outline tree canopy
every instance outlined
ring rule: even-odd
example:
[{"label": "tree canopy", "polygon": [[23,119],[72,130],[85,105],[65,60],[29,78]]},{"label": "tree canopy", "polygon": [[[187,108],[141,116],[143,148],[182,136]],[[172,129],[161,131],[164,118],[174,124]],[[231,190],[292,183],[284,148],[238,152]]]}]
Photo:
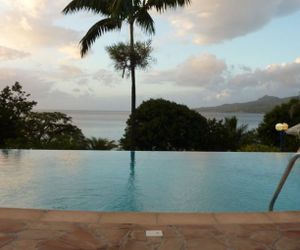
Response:
[{"label": "tree canopy", "polygon": [[22,131],[26,116],[30,113],[32,109],[36,104],[36,102],[29,100],[30,94],[26,94],[26,92],[22,90],[22,86],[17,82],[11,87],[8,86],[3,89],[0,94],[0,147],[4,146],[7,139],[22,137]]},{"label": "tree canopy", "polygon": [[83,134],[79,128],[72,124],[72,118],[63,113],[59,112],[32,112],[25,118],[25,129],[24,134],[26,139],[26,143],[30,148],[61,149],[82,149],[85,147],[86,139]]},{"label": "tree canopy", "polygon": [[89,139],[85,137],[80,129],[72,123],[72,118],[61,112],[33,112],[32,109],[37,103],[37,102],[29,100],[30,94],[26,94],[26,92],[22,90],[22,86],[17,82],[11,87],[5,87],[0,93],[0,147],[3,148],[26,149],[79,149],[106,150],[114,148],[117,146],[114,142],[105,139],[95,138]]},{"label": "tree canopy", "polygon": [[207,140],[206,141],[204,147],[206,151],[235,151],[239,149],[245,142],[246,137],[248,134],[247,129],[247,125],[238,126],[238,121],[236,117],[227,117],[223,120],[209,119],[207,120],[208,126]]},{"label": "tree canopy", "polygon": [[137,125],[136,134],[136,146],[138,150],[200,150],[205,140],[205,136],[207,132],[207,124],[205,118],[195,111],[191,110],[186,106],[177,104],[172,102],[161,99],[153,100],[155,99],[150,99],[150,100],[142,103],[137,109],[135,115],[131,115],[127,123],[126,133],[121,141],[121,145],[126,149],[130,149],[130,135],[132,132],[132,124],[134,118]]},{"label": "tree canopy", "polygon": [[64,15],[80,11],[89,11],[104,18],[94,24],[85,35],[80,42],[81,48],[81,55],[84,56],[89,50],[95,41],[105,33],[117,30],[121,30],[123,24],[126,23],[130,25],[130,33],[131,47],[135,43],[133,38],[134,34],[133,26],[135,24],[148,34],[154,34],[155,32],[154,20],[151,16],[150,11],[155,10],[160,13],[164,12],[168,9],[174,9],[178,7],[183,7],[189,4],[191,0],[133,0],[113,0],[115,1],[107,0],[72,0],[63,10]]},{"label": "tree canopy", "polygon": [[245,140],[247,126],[238,126],[236,117],[228,118],[218,121],[214,119],[208,120],[200,114],[184,105],[180,105],[163,99],[152,99],[142,103],[137,109],[135,115],[131,115],[127,122],[127,127],[124,136],[121,140],[121,146],[125,149],[130,149],[130,138],[132,131],[132,124],[134,118],[137,125],[136,144],[137,150],[154,150],[197,151],[236,151],[242,146]]},{"label": "tree canopy", "polygon": [[[278,123],[287,123],[291,127],[300,123],[300,100],[296,99],[292,99],[287,103],[277,106],[271,111],[265,114],[263,121],[258,128],[258,135],[262,142],[264,144],[272,146],[279,146],[279,135],[274,126]],[[289,151],[296,151],[299,146],[299,142],[296,137],[290,136],[285,136],[285,145],[284,150]]]}]

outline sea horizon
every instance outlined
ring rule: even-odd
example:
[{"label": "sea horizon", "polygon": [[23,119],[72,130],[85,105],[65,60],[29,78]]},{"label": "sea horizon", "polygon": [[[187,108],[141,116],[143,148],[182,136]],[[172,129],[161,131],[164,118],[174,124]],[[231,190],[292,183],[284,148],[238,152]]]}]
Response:
[{"label": "sea horizon", "polygon": [[[51,109],[35,108],[34,111],[41,112],[81,112],[120,112],[129,113],[132,111],[128,110],[116,110],[94,109]],[[225,112],[219,111],[221,112],[207,111],[197,111],[197,108],[191,108],[189,109],[195,110],[199,113],[214,113],[233,114],[258,114],[262,115],[266,114],[262,112],[249,112],[239,111],[229,112]]]},{"label": "sea horizon", "polygon": [[[90,137],[103,138],[111,140],[117,141],[121,139],[124,133],[126,126],[126,122],[128,119],[131,111],[113,110],[114,111],[106,110],[78,110],[56,109],[35,109],[35,111],[40,112],[61,112],[66,114],[71,117],[74,125],[81,129],[83,133],[86,137]],[[259,124],[263,119],[264,114],[260,113],[254,113],[234,112],[230,113],[216,112],[198,112],[202,115],[207,119],[212,119],[221,120],[227,117],[231,117],[236,116],[238,120],[238,126],[244,125],[248,125],[248,130],[251,130],[257,128]]]}]

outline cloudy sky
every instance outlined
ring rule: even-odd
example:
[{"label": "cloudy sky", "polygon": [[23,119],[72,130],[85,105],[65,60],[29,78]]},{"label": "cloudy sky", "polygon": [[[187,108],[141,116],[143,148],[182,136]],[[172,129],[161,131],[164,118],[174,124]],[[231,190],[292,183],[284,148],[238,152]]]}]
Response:
[{"label": "cloudy sky", "polygon": [[[153,42],[155,63],[146,71],[137,73],[137,89],[138,103],[149,98],[164,98],[186,104],[191,107],[208,106],[226,103],[249,101],[267,94],[281,97],[298,94],[300,90],[300,0],[193,0],[189,7],[159,15],[153,12],[156,25],[156,35],[152,37]],[[121,41],[128,41],[128,27],[125,25],[120,32],[106,34],[95,43],[92,50],[85,58],[81,59],[78,44],[80,39],[91,25],[102,17],[83,12],[67,16],[62,15],[61,11],[70,0],[0,0],[0,31],[0,89],[19,80],[27,92],[32,93],[32,98],[38,101],[38,107],[42,109],[82,109],[105,110],[130,110],[130,79],[122,79],[119,72],[114,72],[113,65],[105,51],[105,46]],[[138,40],[146,40],[150,38],[137,29],[136,36]]]}]

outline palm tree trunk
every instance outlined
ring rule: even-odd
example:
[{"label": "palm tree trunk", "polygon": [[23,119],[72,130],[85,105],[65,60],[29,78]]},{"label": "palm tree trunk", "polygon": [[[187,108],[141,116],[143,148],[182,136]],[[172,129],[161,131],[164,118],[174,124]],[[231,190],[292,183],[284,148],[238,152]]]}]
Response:
[{"label": "palm tree trunk", "polygon": [[134,53],[134,24],[132,21],[130,24],[130,38],[131,56],[131,63],[130,61],[131,67],[131,73],[132,87],[131,91],[132,97],[131,107],[131,111],[132,115],[135,111],[136,107],[136,87],[135,70]]},{"label": "palm tree trunk", "polygon": [[136,105],[136,82],[135,71],[134,52],[134,21],[131,21],[130,24],[130,38],[131,56],[130,60],[131,68],[131,78],[132,82],[131,91],[131,108],[132,126],[131,143],[131,150],[135,150],[135,138],[136,124],[134,116],[135,115]]}]

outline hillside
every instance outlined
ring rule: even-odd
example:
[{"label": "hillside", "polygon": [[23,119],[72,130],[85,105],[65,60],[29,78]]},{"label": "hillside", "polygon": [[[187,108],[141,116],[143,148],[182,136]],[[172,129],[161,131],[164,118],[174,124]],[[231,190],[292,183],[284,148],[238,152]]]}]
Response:
[{"label": "hillside", "polygon": [[226,104],[218,106],[212,107],[203,107],[195,109],[199,112],[221,112],[219,113],[234,112],[255,113],[264,113],[268,112],[274,108],[277,105],[287,102],[291,99],[296,98],[298,98],[298,96],[287,97],[285,98],[280,98],[266,95],[262,97],[255,101],[240,103]]}]

